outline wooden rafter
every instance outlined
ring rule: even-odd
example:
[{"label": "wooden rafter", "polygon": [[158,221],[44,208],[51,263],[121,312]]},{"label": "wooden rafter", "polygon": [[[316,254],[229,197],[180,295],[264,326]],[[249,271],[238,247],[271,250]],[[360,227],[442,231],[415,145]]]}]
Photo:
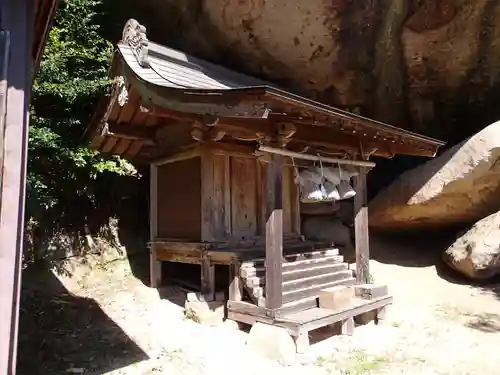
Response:
[{"label": "wooden rafter", "polygon": [[150,144],[154,144],[154,139],[156,131],[152,128],[148,128],[143,126],[131,126],[126,124],[114,123],[107,123],[102,127],[101,134],[103,136],[113,136],[119,138],[134,140],[143,141]]},{"label": "wooden rafter", "polygon": [[[339,149],[356,153],[359,151],[359,143],[362,142],[365,153],[385,157],[391,157],[395,154],[403,154],[421,156],[433,156],[435,152],[435,147],[424,148],[410,141],[403,143],[400,136],[398,141],[382,133],[361,132],[354,129],[344,129],[345,124],[339,123],[338,125],[321,123],[316,120],[312,123],[293,117],[288,121],[287,116],[275,116],[271,115],[267,118],[225,117],[217,119],[215,126],[211,126],[211,134],[223,133],[236,139],[249,141],[256,140],[264,136],[275,137],[281,126],[285,125],[287,128],[283,136],[291,142],[307,144],[334,149]],[[174,119],[182,121],[189,121],[199,124],[204,124],[209,120],[214,123],[213,117],[208,118],[198,114],[180,112],[158,107],[153,107],[150,114],[158,117]]]}]

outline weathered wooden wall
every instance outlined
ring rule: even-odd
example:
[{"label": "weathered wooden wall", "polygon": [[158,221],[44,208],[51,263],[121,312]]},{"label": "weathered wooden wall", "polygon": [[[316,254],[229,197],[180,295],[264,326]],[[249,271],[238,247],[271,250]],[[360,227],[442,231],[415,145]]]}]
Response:
[{"label": "weathered wooden wall", "polygon": [[[265,225],[268,214],[266,210],[266,183],[267,163],[252,155],[232,154],[211,150],[206,150],[198,157],[162,165],[158,167],[158,238],[173,238],[194,241],[221,242],[231,240],[246,240],[265,235]],[[298,191],[293,179],[293,169],[287,165],[284,170],[283,187],[283,226],[284,234],[300,234],[300,219]]]},{"label": "weathered wooden wall", "polygon": [[[242,240],[265,235],[265,224],[267,216],[266,207],[266,172],[267,164],[251,155],[231,155],[206,151],[202,157],[202,168],[203,172],[202,185],[203,196],[202,203],[203,210],[202,239],[208,241],[219,241],[231,239]],[[284,234],[300,233],[300,215],[297,189],[293,181],[293,172],[291,167],[285,167],[283,184]]]},{"label": "weathered wooden wall", "polygon": [[199,157],[162,165],[158,167],[158,237],[163,238],[179,238],[197,241],[201,239],[201,161]]}]

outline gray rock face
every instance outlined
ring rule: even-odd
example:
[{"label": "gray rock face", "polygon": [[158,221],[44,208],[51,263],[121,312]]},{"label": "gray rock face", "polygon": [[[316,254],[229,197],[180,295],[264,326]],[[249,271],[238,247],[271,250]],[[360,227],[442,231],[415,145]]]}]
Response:
[{"label": "gray rock face", "polygon": [[348,247],[348,246],[352,246],[351,234],[350,229],[343,224],[338,218],[329,216],[318,216],[316,217],[307,218],[304,222],[303,227],[303,232],[306,238],[319,241],[330,242],[336,245]]},{"label": "gray rock face", "polygon": [[323,215],[321,216],[311,217],[304,220],[303,227],[303,234],[308,239],[331,243],[335,246],[341,248],[341,253],[349,259],[353,257],[355,253],[350,228],[343,224],[339,217],[329,216]]},{"label": "gray rock face", "polygon": [[248,348],[268,359],[277,361],[284,365],[291,365],[296,359],[296,346],[294,341],[285,329],[280,327],[259,323],[255,323],[252,327],[249,333],[246,344]]},{"label": "gray rock face", "polygon": [[443,259],[449,266],[472,279],[487,279],[500,274],[500,212],[497,212],[479,221],[469,230],[458,238],[443,254]]},{"label": "gray rock face", "polygon": [[446,0],[424,0],[417,2],[409,0],[368,1],[326,0],[269,1],[207,0],[190,1],[167,0],[148,0],[133,3],[135,9],[144,8],[144,23],[150,40],[165,44],[246,73],[268,79],[295,92],[325,103],[361,111],[364,115],[393,124],[412,124],[411,130],[445,139],[458,139],[455,134],[471,134],[481,126],[482,121],[467,121],[488,113],[497,113],[497,102],[489,99],[496,94],[500,76],[500,43],[495,43],[500,36],[500,2],[493,0],[468,1]]},{"label": "gray rock face", "polygon": [[438,157],[403,174],[393,183],[377,195],[369,204],[370,226],[375,229],[387,230],[400,229],[423,229],[427,228],[438,229],[466,223],[473,223],[495,212],[500,210],[500,122],[495,122],[467,140],[451,148]]}]

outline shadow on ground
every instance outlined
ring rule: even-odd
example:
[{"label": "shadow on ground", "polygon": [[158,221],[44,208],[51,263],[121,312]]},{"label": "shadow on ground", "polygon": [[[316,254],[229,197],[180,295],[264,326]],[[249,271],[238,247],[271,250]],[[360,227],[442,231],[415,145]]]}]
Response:
[{"label": "shadow on ground", "polygon": [[[444,262],[441,261],[436,264],[436,271],[438,276],[450,283],[461,285],[466,285],[480,291],[480,292],[494,295],[500,301],[500,276],[493,279],[482,281],[477,281],[471,280],[456,272],[448,267]],[[499,331],[500,333],[500,314],[497,316]]]},{"label": "shadow on ground", "polygon": [[480,314],[473,314],[470,320],[464,324],[466,327],[480,331],[486,333],[500,333],[500,314],[486,313]]},{"label": "shadow on ground", "polygon": [[94,300],[75,296],[69,293],[56,277],[49,271],[33,267],[23,271],[21,299],[17,374],[22,375],[34,374],[57,375],[85,370],[85,373],[102,374],[149,358],[103,311]]},{"label": "shadow on ground", "polygon": [[450,283],[470,286],[483,292],[494,294],[500,301],[500,278],[480,282],[471,280],[454,271],[447,266],[442,259],[441,255],[450,244],[454,241],[455,235],[447,233],[441,234],[429,234],[427,232],[425,236],[392,236],[376,234],[370,234],[370,254],[372,259],[381,263],[398,265],[404,267],[434,267],[438,276],[444,280]]},{"label": "shadow on ground", "polygon": [[381,263],[390,264],[406,267],[424,267],[435,266],[441,263],[441,254],[449,245],[453,241],[453,237],[449,235],[440,235],[410,236],[385,235],[370,233],[370,258]]}]

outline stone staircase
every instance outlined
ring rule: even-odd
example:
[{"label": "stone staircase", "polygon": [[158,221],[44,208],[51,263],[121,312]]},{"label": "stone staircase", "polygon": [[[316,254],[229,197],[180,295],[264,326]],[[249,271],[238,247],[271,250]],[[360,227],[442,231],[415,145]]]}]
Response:
[{"label": "stone staircase", "polygon": [[[318,294],[321,290],[337,286],[347,286],[356,284],[352,272],[344,261],[343,256],[339,255],[338,249],[328,249],[284,254],[283,261],[283,305],[281,310],[285,313],[290,313],[316,307]],[[256,258],[241,263],[240,277],[251,299],[259,306],[265,307],[265,290],[266,274],[264,258]]]}]

